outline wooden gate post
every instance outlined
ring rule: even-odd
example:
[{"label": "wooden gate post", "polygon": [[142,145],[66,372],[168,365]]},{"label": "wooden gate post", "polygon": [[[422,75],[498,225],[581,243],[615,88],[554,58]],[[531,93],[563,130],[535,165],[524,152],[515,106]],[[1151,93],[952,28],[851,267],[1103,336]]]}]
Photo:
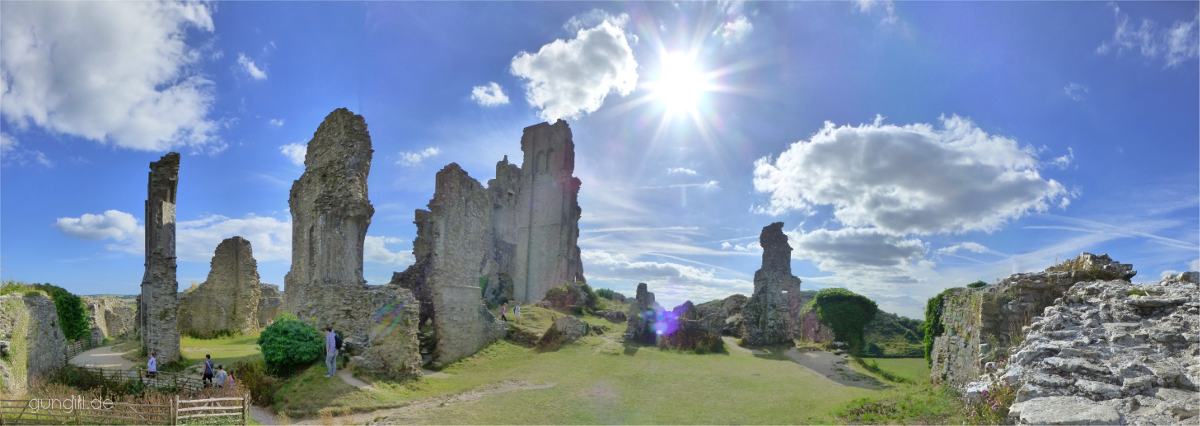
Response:
[{"label": "wooden gate post", "polygon": [[243,401],[243,414],[242,425],[247,425],[250,423],[248,422],[249,416],[250,403],[249,393],[244,394]]},{"label": "wooden gate post", "polygon": [[170,410],[170,425],[178,425],[178,415],[179,397],[177,393],[173,398]]}]

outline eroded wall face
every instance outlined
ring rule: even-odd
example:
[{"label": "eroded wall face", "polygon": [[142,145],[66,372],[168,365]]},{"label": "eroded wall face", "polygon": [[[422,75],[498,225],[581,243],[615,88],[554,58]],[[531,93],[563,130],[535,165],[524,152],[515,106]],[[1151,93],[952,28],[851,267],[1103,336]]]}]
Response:
[{"label": "eroded wall face", "polygon": [[157,352],[159,362],[170,362],[180,359],[180,341],[177,321],[178,309],[178,284],[176,279],[175,224],[175,208],[180,162],[180,154],[172,152],[164,156],[159,161],[150,163],[145,220],[145,272],[142,282],[139,303],[139,327],[142,332],[142,348],[148,352]]},{"label": "eroded wall face", "polygon": [[755,273],[754,282],[755,291],[743,308],[744,321],[744,341],[747,345],[760,346],[784,343],[790,343],[799,330],[800,290],[801,280],[791,274],[790,257],[791,249],[786,235],[782,232],[783,222],[777,222],[763,228],[760,238],[760,244],[763,248],[762,267]]},{"label": "eroded wall face", "polygon": [[180,303],[180,332],[207,337],[223,332],[254,333],[259,329],[258,307],[260,302],[262,288],[250,242],[236,235],[222,241],[214,251],[210,271],[205,282],[189,294],[182,295]]},{"label": "eroded wall face", "polygon": [[573,281],[584,281],[578,245],[578,222],[581,212],[577,200],[580,181],[572,176],[574,167],[574,146],[570,130],[566,123],[560,120],[553,125],[543,123],[525,128],[521,143],[524,154],[521,179],[522,190],[518,203],[516,240],[517,245],[512,276],[515,298],[521,301],[539,301],[549,288]]}]

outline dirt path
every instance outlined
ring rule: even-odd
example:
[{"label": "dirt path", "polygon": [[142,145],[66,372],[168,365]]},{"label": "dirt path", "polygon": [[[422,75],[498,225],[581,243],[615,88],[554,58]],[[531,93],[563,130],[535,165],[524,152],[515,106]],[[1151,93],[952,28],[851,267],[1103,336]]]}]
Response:
[{"label": "dirt path", "polygon": [[116,346],[107,346],[89,350],[81,353],[70,360],[72,365],[128,370],[137,367],[134,363],[122,357],[126,352],[117,352],[113,350]]},{"label": "dirt path", "polygon": [[[793,347],[788,349],[784,353],[787,357],[809,371],[828,380],[830,385],[851,386],[872,389],[880,389],[888,386],[873,377],[868,376],[854,370],[848,366],[848,361],[845,357],[828,352],[809,348],[800,349]],[[733,338],[726,336],[723,337],[727,346],[735,351],[757,355],[769,355],[765,351],[738,346]]]}]

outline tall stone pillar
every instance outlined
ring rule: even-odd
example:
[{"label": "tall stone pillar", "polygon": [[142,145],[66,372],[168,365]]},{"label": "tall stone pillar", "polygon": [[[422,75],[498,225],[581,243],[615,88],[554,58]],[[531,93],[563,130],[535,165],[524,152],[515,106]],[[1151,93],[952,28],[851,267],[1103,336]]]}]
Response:
[{"label": "tall stone pillar", "polygon": [[554,125],[542,123],[524,129],[521,145],[524,154],[516,220],[516,251],[513,262],[514,270],[512,274],[514,298],[520,301],[532,301],[541,300],[549,288],[573,281],[585,281],[578,245],[578,223],[581,213],[577,198],[581,183],[573,174],[575,157],[571,131],[566,122],[559,119]]},{"label": "tall stone pillar", "polygon": [[178,284],[176,278],[176,236],[175,215],[180,157],[179,153],[171,152],[149,165],[148,196],[145,207],[145,272],[141,286],[138,314],[139,325],[142,333],[142,348],[147,352],[156,352],[160,363],[174,362],[180,358],[180,336],[177,323],[178,305]]},{"label": "tall stone pillar", "polygon": [[760,237],[760,244],[763,250],[762,267],[754,275],[754,292],[743,308],[744,321],[743,344],[750,346],[764,346],[778,344],[792,344],[797,327],[800,304],[800,279],[792,275],[790,262],[792,249],[784,232],[782,222],[777,222],[763,228]]}]

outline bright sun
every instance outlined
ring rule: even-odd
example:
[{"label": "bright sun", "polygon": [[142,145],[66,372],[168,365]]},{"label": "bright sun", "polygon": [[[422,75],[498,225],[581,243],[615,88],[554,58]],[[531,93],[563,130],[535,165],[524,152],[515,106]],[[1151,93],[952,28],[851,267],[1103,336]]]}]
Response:
[{"label": "bright sun", "polygon": [[657,85],[656,94],[671,110],[688,109],[693,108],[699,100],[701,95],[706,89],[706,79],[694,67],[693,60],[684,54],[669,54],[664,56],[661,73]]}]

